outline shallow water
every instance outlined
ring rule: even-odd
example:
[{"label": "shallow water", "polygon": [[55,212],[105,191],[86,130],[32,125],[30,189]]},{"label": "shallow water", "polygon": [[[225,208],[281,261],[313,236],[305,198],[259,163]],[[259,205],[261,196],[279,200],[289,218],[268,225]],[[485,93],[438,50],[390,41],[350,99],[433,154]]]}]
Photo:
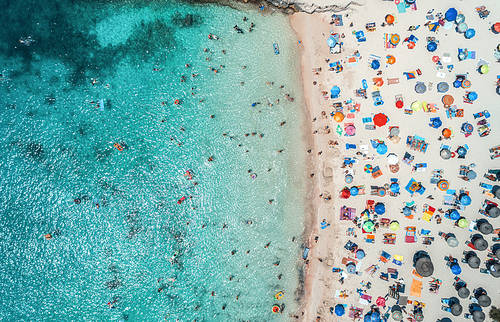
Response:
[{"label": "shallow water", "polygon": [[[302,119],[295,54],[296,44],[285,16],[276,14],[265,17],[254,11],[243,12],[225,7],[166,3],[83,1],[69,2],[14,2],[2,0],[4,28],[0,41],[0,188],[1,237],[0,282],[0,320],[70,320],[74,319],[149,320],[260,320],[283,319],[294,310],[303,209],[303,148],[300,128]],[[283,315],[272,315],[271,305],[283,302],[287,305]],[[19,39],[30,36],[35,41],[28,46],[19,43]],[[287,294],[281,302],[272,297],[281,289]],[[272,42],[279,42],[281,55],[274,55]],[[243,35],[232,30],[235,23],[245,30]],[[209,32],[220,36],[219,41],[207,39]],[[287,92],[297,99],[292,103],[284,99]],[[189,169],[194,175],[191,181],[184,174]],[[251,34],[247,31],[252,21],[256,25]],[[117,142],[124,148],[121,152],[113,146]],[[48,241],[43,236],[49,232],[54,237]],[[176,203],[182,196],[187,198],[182,204]]]}]

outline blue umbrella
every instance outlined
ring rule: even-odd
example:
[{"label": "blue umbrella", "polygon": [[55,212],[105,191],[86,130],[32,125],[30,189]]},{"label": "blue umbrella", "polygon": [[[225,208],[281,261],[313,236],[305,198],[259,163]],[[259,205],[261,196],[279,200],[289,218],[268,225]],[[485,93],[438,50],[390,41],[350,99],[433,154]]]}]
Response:
[{"label": "blue umbrella", "polygon": [[467,122],[466,122],[462,124],[461,129],[463,131],[467,133],[472,133],[473,131],[473,125]]},{"label": "blue umbrella", "polygon": [[467,94],[467,98],[472,101],[476,100],[478,98],[478,94],[475,92],[470,92]]},{"label": "blue umbrella", "polygon": [[359,189],[355,186],[354,186],[350,188],[350,192],[351,196],[357,196],[359,192]]},{"label": "blue umbrella", "polygon": [[336,98],[338,97],[340,93],[340,88],[336,85],[332,87],[331,92],[331,96],[332,98]]},{"label": "blue umbrella", "polygon": [[445,14],[445,18],[446,20],[451,22],[455,21],[456,18],[458,13],[456,9],[454,8],[449,8],[446,12]]},{"label": "blue umbrella", "polygon": [[468,28],[470,29],[467,29],[465,33],[465,37],[466,39],[470,39],[474,37],[476,33],[474,29],[472,28]]},{"label": "blue umbrella", "polygon": [[386,209],[385,210],[385,205],[382,203],[377,203],[374,208],[375,213],[379,214],[380,215],[385,213]]},{"label": "blue umbrella", "polygon": [[345,313],[345,309],[343,305],[339,304],[338,303],[335,307],[335,314],[338,316],[343,316]]},{"label": "blue umbrella", "polygon": [[455,221],[459,219],[460,217],[460,216],[459,212],[455,209],[453,209],[449,215],[450,215],[450,219],[455,220]]},{"label": "blue umbrella", "polygon": [[364,318],[364,322],[379,322],[381,321],[380,314],[379,312],[375,311],[374,312],[370,312],[365,315]]},{"label": "blue umbrella", "polygon": [[377,60],[373,60],[371,63],[371,68],[375,70],[379,68],[380,66],[380,62]]},{"label": "blue umbrella", "polygon": [[328,46],[332,48],[336,46],[337,42],[337,39],[332,36],[330,36],[327,40],[327,42]]},{"label": "blue umbrella", "polygon": [[411,208],[406,206],[403,208],[403,214],[406,216],[410,216],[412,211],[411,212]]},{"label": "blue umbrella", "polygon": [[460,194],[460,201],[461,205],[467,206],[471,204],[471,200],[470,196],[466,194],[462,194],[461,196]]},{"label": "blue umbrella", "polygon": [[390,188],[391,192],[396,193],[398,193],[400,189],[400,187],[398,183],[392,183],[390,186]]},{"label": "blue umbrella", "polygon": [[462,85],[462,81],[458,80],[457,80],[453,82],[453,86],[456,88],[460,88]]},{"label": "blue umbrella", "polygon": [[427,49],[429,52],[433,52],[437,49],[437,45],[436,42],[431,41],[430,42],[429,41],[427,45]]},{"label": "blue umbrella", "polygon": [[462,272],[462,270],[460,266],[456,263],[455,263],[451,265],[450,268],[453,274],[458,275]]},{"label": "blue umbrella", "polygon": [[384,144],[379,144],[376,149],[377,153],[378,153],[382,155],[386,153],[388,149],[386,145]]},{"label": "blue umbrella", "polygon": [[431,123],[429,125],[434,128],[439,128],[442,124],[442,122],[440,118],[439,117],[435,117],[430,119]]},{"label": "blue umbrella", "polygon": [[362,249],[358,249],[356,253],[356,257],[359,259],[363,259],[365,257],[365,253]]}]

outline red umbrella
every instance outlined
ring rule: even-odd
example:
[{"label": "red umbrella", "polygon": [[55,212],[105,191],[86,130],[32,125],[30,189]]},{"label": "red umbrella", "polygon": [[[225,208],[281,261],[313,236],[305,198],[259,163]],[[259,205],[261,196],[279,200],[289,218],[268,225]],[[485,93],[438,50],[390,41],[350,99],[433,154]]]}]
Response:
[{"label": "red umbrella", "polygon": [[495,23],[492,27],[492,29],[493,29],[495,33],[500,33],[500,22]]},{"label": "red umbrella", "polygon": [[396,103],[396,107],[398,108],[402,108],[404,105],[403,101],[402,100],[398,100]]},{"label": "red umbrella", "polygon": [[378,306],[385,307],[386,302],[385,298],[379,296],[376,301],[376,305]]},{"label": "red umbrella", "polygon": [[345,199],[349,198],[351,194],[350,191],[350,189],[346,187],[342,190],[341,195],[341,197]]},{"label": "red umbrella", "polygon": [[379,113],[374,116],[373,121],[375,125],[380,127],[385,125],[387,123],[388,119],[388,118],[385,114],[381,113]]}]

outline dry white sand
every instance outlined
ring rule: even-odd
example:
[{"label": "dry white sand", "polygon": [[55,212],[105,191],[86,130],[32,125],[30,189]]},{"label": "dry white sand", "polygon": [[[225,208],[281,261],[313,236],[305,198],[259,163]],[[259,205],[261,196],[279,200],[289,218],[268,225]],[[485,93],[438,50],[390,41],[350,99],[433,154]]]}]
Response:
[{"label": "dry white sand", "polygon": [[[317,319],[333,321],[348,320],[347,314],[342,318],[330,315],[329,308],[337,303],[359,306],[367,312],[371,306],[360,304],[356,288],[365,288],[359,283],[370,281],[373,286],[366,292],[373,297],[373,304],[378,296],[385,296],[391,283],[379,279],[380,272],[386,272],[387,268],[397,268],[406,285],[407,296],[412,279],[412,257],[416,250],[424,249],[431,255],[435,269],[433,276],[444,281],[437,295],[428,291],[430,278],[423,278],[422,297],[408,297],[425,303],[424,313],[425,321],[434,321],[439,318],[448,317],[455,321],[465,320],[464,316],[456,317],[441,310],[440,299],[458,295],[452,286],[454,276],[445,264],[444,256],[451,255],[460,260],[464,250],[472,250],[465,244],[473,232],[455,227],[452,221],[444,218],[440,225],[434,219],[429,223],[421,219],[425,204],[446,210],[450,207],[442,205],[445,193],[429,182],[433,169],[444,169],[444,178],[450,182],[450,189],[470,191],[473,203],[460,213],[472,222],[485,217],[496,229],[499,219],[491,219],[477,213],[486,197],[478,183],[488,181],[481,176],[500,162],[489,159],[488,149],[500,143],[500,119],[498,107],[499,97],[495,92],[495,82],[500,69],[493,56],[494,50],[500,40],[500,35],[494,35],[489,29],[493,22],[500,21],[500,2],[492,0],[479,2],[443,0],[438,2],[429,0],[417,0],[418,10],[399,14],[393,1],[378,1],[372,0],[362,7],[352,7],[356,10],[343,13],[344,27],[336,27],[330,24],[330,14],[293,14],[291,21],[300,42],[305,99],[313,130],[311,152],[314,176],[314,185],[310,193],[315,202],[310,211],[314,223],[309,242],[311,249],[309,262],[306,266],[305,295],[302,310],[296,314],[305,322]],[[339,221],[340,206],[355,207],[358,215],[365,209],[366,200],[384,201],[387,211],[382,217],[400,221],[401,228],[397,233],[396,245],[383,245],[383,235],[392,231],[381,227],[377,230],[374,244],[367,244],[360,229],[356,228],[357,238],[345,235],[348,227],[355,227],[351,221]],[[444,13],[452,5],[465,15],[466,22],[478,32],[473,39],[467,40],[453,29],[445,30],[442,26],[435,34],[425,26],[427,10]],[[335,132],[337,125],[329,115],[333,110],[332,103],[351,99],[362,105],[354,119],[346,119],[341,124],[352,121],[358,130],[354,137],[339,136]],[[380,157],[370,145],[370,139],[384,140],[389,150],[401,159],[406,151],[415,156],[413,163],[427,162],[426,172],[412,172],[412,167],[400,162],[401,169],[396,175],[389,171],[385,155]],[[366,195],[342,199],[338,196],[344,184],[345,169],[340,168],[344,157],[353,157],[361,145],[369,145],[366,157],[357,156],[358,161],[352,169],[354,177],[353,185],[366,185]],[[340,261],[350,255],[343,247],[348,240],[356,242],[368,255],[360,264],[360,275],[347,275],[343,286],[338,282],[340,275],[332,272],[332,267],[346,268]],[[461,264],[463,271],[460,275],[471,291],[477,287],[484,287],[495,304],[500,306],[500,293],[497,279]],[[465,159],[442,160],[439,155],[441,143],[438,138],[443,127],[448,127],[454,131],[452,138],[443,142],[455,149],[466,143],[471,148]],[[446,81],[458,107],[465,110],[465,117],[448,119],[435,85],[441,81]],[[369,67],[369,54],[381,56],[383,85],[380,92],[385,104],[375,108],[370,93],[375,90],[372,81],[377,73]],[[434,103],[439,109],[435,114],[418,111],[409,116],[395,106],[395,97],[401,93],[406,107],[416,100]],[[451,86],[456,74],[466,74],[472,83],[471,89],[479,94],[479,99],[472,104],[463,103],[464,88],[456,89]],[[382,186],[390,182],[390,178],[399,178],[402,193],[396,197],[378,197],[370,195],[370,185]],[[417,231],[428,228],[435,239],[431,246],[423,245],[421,235],[415,243],[404,243],[405,226],[416,226]],[[477,134],[473,113],[490,110],[491,135],[482,138]],[[390,119],[388,124],[375,130],[365,130],[361,119],[380,112],[387,114]],[[410,151],[405,144],[407,135],[421,135],[430,144],[426,153]],[[345,34],[342,54],[330,54],[326,42],[331,31]],[[467,182],[458,177],[459,165],[476,164],[477,179]],[[422,182],[426,190],[424,194],[411,197],[404,187],[412,177]],[[446,78],[439,78],[431,56],[442,56],[449,52],[451,60],[442,71]],[[404,256],[403,266],[378,261],[381,250]],[[384,33],[399,33],[402,42],[395,48],[385,49],[384,44]],[[456,233],[460,246],[451,249],[439,235],[439,231]],[[401,213],[404,202],[416,202],[417,210],[414,220],[406,219]],[[375,180],[362,170],[366,163],[380,166],[383,175]],[[458,62],[457,47],[476,51],[476,59]],[[344,70],[340,74],[329,70],[325,59],[344,61]],[[354,91],[361,87],[362,78],[369,82],[368,99],[355,97]],[[401,141],[397,144],[387,139],[389,126],[399,126]],[[323,91],[329,91],[334,84],[341,88],[340,99],[324,99]],[[426,50],[426,36],[434,36],[439,42],[438,49],[432,54]],[[481,76],[475,69],[481,59],[490,63],[490,73]],[[358,49],[362,58],[355,67],[348,66],[345,60]],[[474,133],[466,138],[460,131],[461,124],[467,121],[474,125]],[[409,50],[402,40],[411,34],[419,38],[416,48]],[[492,12],[487,19],[480,19],[474,8],[483,4]],[[428,127],[429,119],[437,116],[441,118],[443,125],[439,130]],[[408,81],[402,72],[420,69],[423,75]],[[417,94],[413,89],[418,80],[427,84],[427,93]],[[357,43],[352,30],[364,30],[367,42]],[[396,19],[395,25],[381,27],[387,13],[393,14]],[[372,277],[363,271],[372,264],[380,265],[380,269]],[[396,64],[387,66],[385,58],[389,54],[396,57]],[[348,297],[344,299],[335,297],[336,290],[346,290]],[[376,31],[367,32],[364,25],[376,21]],[[488,251],[477,252],[483,268]],[[323,200],[318,194],[328,192],[334,197],[329,201]],[[320,223],[324,218],[332,225],[326,229],[320,229]],[[356,144],[358,149],[346,151],[345,142]],[[400,84],[388,85],[387,78],[399,78]],[[461,299],[465,314],[471,301]],[[421,25],[417,31],[408,31],[409,25]],[[491,247],[493,234],[484,237]],[[313,73],[313,68],[322,68],[320,74]],[[449,73],[446,67],[453,63],[454,69]],[[339,142],[335,147],[328,144],[331,140]],[[324,133],[325,125],[331,129],[330,133]],[[326,112],[327,118],[321,116],[322,111]],[[389,300],[388,305],[394,304],[394,300]],[[430,194],[434,200],[427,199]]]}]

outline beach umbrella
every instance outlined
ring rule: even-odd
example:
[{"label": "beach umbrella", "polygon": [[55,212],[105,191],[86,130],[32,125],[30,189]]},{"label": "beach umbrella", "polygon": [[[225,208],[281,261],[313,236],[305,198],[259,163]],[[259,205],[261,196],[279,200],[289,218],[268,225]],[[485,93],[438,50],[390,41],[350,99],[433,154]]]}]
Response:
[{"label": "beach umbrella", "polygon": [[401,321],[403,319],[402,310],[400,306],[398,305],[393,305],[391,309],[391,314],[392,318],[396,321]]},{"label": "beach umbrella", "polygon": [[481,295],[477,298],[478,302],[479,305],[483,307],[487,307],[491,305],[491,299],[488,295],[484,294],[482,295]]},{"label": "beach umbrella", "polygon": [[467,94],[467,98],[471,101],[475,101],[478,98],[478,94],[475,92],[470,92]]},{"label": "beach umbrella", "polygon": [[497,207],[495,206],[491,206],[493,207],[488,207],[487,206],[486,211],[491,218],[497,218],[500,214],[500,209]]},{"label": "beach umbrella", "polygon": [[336,85],[331,88],[331,97],[333,98],[337,98],[339,96],[340,92],[340,88]]},{"label": "beach umbrella", "polygon": [[455,209],[454,209],[450,212],[449,217],[450,215],[450,219],[454,220],[458,220],[460,219],[460,215],[458,211]]},{"label": "beach umbrella", "polygon": [[387,153],[387,145],[383,144],[379,144],[376,149],[376,150],[378,154],[382,155],[386,153]]},{"label": "beach umbrella", "polygon": [[392,153],[391,153],[387,155],[387,162],[389,165],[393,165],[398,163],[399,161],[399,160],[396,154]]},{"label": "beach umbrella", "polygon": [[470,196],[464,193],[462,194],[461,194],[459,198],[461,205],[466,206],[470,205],[471,204],[471,200]]},{"label": "beach umbrella", "polygon": [[424,320],[424,316],[423,316],[422,312],[416,312],[414,315],[415,320],[418,321],[422,321]]},{"label": "beach umbrella", "polygon": [[386,195],[386,189],[382,187],[380,187],[377,191],[378,196],[383,197]]},{"label": "beach umbrella", "polygon": [[470,88],[471,86],[471,82],[468,80],[466,79],[462,81],[461,87],[464,88]]},{"label": "beach umbrella", "polygon": [[394,182],[392,184],[391,182],[390,189],[392,193],[399,193],[400,189],[400,187],[398,183]]},{"label": "beach umbrella", "polygon": [[452,273],[456,275],[459,275],[462,271],[461,267],[456,263],[455,263],[450,266],[450,268]]},{"label": "beach umbrella", "polygon": [[355,186],[354,186],[350,188],[350,195],[353,196],[357,196],[359,193],[359,188]]},{"label": "beach umbrella", "polygon": [[343,305],[339,304],[337,304],[334,311],[337,316],[343,316],[345,313],[345,309]]},{"label": "beach umbrella", "polygon": [[396,231],[400,228],[400,224],[396,221],[394,221],[392,222],[391,223],[389,228],[391,229],[389,230]]},{"label": "beach umbrella", "polygon": [[447,317],[443,318],[437,321],[442,322],[454,322],[449,318],[445,318]]},{"label": "beach umbrella", "polygon": [[350,136],[351,136],[355,135],[356,129],[354,125],[348,125],[345,129],[345,133]]},{"label": "beach umbrella", "polygon": [[500,244],[497,243],[492,246],[492,251],[496,258],[497,256],[497,259],[500,259]]},{"label": "beach umbrella", "polygon": [[341,195],[341,196],[344,200],[345,199],[349,198],[351,194],[350,193],[350,189],[346,187],[342,190]]},{"label": "beach umbrella", "polygon": [[356,265],[353,263],[351,262],[346,265],[346,269],[347,273],[353,274],[356,273]]},{"label": "beach umbrella", "polygon": [[491,28],[494,33],[496,34],[500,33],[500,22],[496,22],[498,23],[493,24]]},{"label": "beach umbrella", "polygon": [[395,63],[396,62],[396,58],[395,57],[391,55],[388,55],[386,56],[387,60],[386,62],[391,65]]},{"label": "beach umbrella", "polygon": [[493,231],[493,226],[487,221],[483,221],[478,225],[478,229],[482,234],[487,235],[492,233]]},{"label": "beach umbrella", "polygon": [[345,182],[348,183],[352,183],[353,179],[353,176],[349,174],[348,173],[345,177]]},{"label": "beach umbrella", "polygon": [[400,134],[400,130],[399,127],[394,126],[389,129],[389,135],[392,136],[397,136]]},{"label": "beach umbrella", "polygon": [[364,250],[360,249],[359,248],[356,252],[356,258],[361,259],[363,259],[365,257],[365,253]]},{"label": "beach umbrella", "polygon": [[466,173],[466,177],[470,180],[472,180],[476,178],[477,177],[477,173],[475,171],[471,170],[470,170]]},{"label": "beach umbrella", "polygon": [[447,180],[441,179],[443,180],[439,180],[437,184],[438,189],[442,190],[440,191],[444,191],[448,190],[449,186],[449,184]]},{"label": "beach umbrella", "polygon": [[379,214],[380,215],[385,213],[386,209],[385,210],[385,206],[384,204],[379,202],[380,203],[375,204],[374,209],[375,213]]},{"label": "beach umbrella", "polygon": [[473,242],[474,248],[478,250],[479,251],[483,251],[487,249],[488,247],[488,243],[484,238],[480,237],[477,237]]},{"label": "beach umbrella", "polygon": [[463,218],[462,218],[458,220],[458,225],[460,228],[464,228],[468,227],[469,223],[467,219]]},{"label": "beach umbrella", "polygon": [[372,69],[376,70],[377,69],[380,67],[380,62],[378,60],[374,59],[373,61],[372,59],[371,65],[370,65]]},{"label": "beach umbrella", "polygon": [[429,257],[421,257],[416,261],[415,266],[417,273],[424,277],[428,277],[432,275],[434,271],[434,268],[432,262]]},{"label": "beach umbrella", "polygon": [[369,220],[365,222],[364,222],[363,226],[363,230],[368,233],[373,232],[373,231],[375,227],[374,223],[372,222],[374,221]]},{"label": "beach umbrella", "polygon": [[437,48],[437,43],[432,41],[429,41],[427,44],[427,50],[430,52],[434,52]]},{"label": "beach umbrella", "polygon": [[339,111],[337,111],[334,115],[333,117],[335,121],[339,123],[343,121],[345,117],[343,113]]},{"label": "beach umbrella", "polygon": [[336,46],[337,44],[337,39],[335,37],[331,36],[327,39],[327,43],[330,48],[332,48]]},{"label": "beach umbrella", "polygon": [[479,72],[482,74],[487,74],[489,71],[489,66],[485,64],[483,66],[482,64],[479,68]]},{"label": "beach umbrella", "polygon": [[426,87],[424,83],[422,82],[417,82],[415,86],[415,89],[416,93],[421,94],[425,92],[426,91]]},{"label": "beach umbrella", "polygon": [[456,31],[459,33],[465,33],[468,28],[468,25],[464,22],[457,24]]},{"label": "beach umbrella", "polygon": [[376,305],[381,307],[385,307],[386,303],[386,301],[384,297],[381,297],[379,296],[376,301]]},{"label": "beach umbrella", "polygon": [[465,157],[467,152],[468,151],[464,148],[466,147],[461,146],[459,147],[458,147],[457,151],[456,151],[459,156],[461,157]]},{"label": "beach umbrella", "polygon": [[465,287],[461,287],[457,292],[459,297],[464,299],[469,297],[470,293],[470,290],[469,289]]},{"label": "beach umbrella", "polygon": [[462,14],[457,14],[456,18],[455,19],[455,23],[458,24],[459,24],[465,21],[465,16]]},{"label": "beach umbrella", "polygon": [[446,160],[451,158],[451,151],[448,149],[443,148],[442,150],[441,148],[440,155],[441,157]]},{"label": "beach umbrella", "polygon": [[[449,128],[445,128],[442,130],[442,134],[444,138],[450,138],[452,133],[450,129]],[[451,157],[451,152],[450,155]]]},{"label": "beach umbrella", "polygon": [[420,101],[413,101],[411,105],[411,109],[414,111],[420,111],[418,110],[422,109],[422,102]]},{"label": "beach umbrella", "polygon": [[[492,189],[492,193],[494,194],[496,198],[500,199],[500,186],[498,185],[494,185]],[[500,178],[500,172],[498,172],[497,175],[497,180],[499,180],[500,182],[499,178],[500,180],[499,176]]]},{"label": "beach umbrella", "polygon": [[463,308],[459,303],[456,303],[452,305],[450,309],[451,309],[451,313],[455,316],[458,316],[462,314]]},{"label": "beach umbrella", "polygon": [[437,85],[437,89],[439,93],[444,93],[448,91],[449,90],[449,86],[448,83],[444,82],[439,82]]},{"label": "beach umbrella", "polygon": [[389,14],[388,13],[385,17],[385,21],[390,25],[392,25],[394,23],[395,19],[393,15]]},{"label": "beach umbrella", "polygon": [[490,265],[489,265],[488,269],[491,275],[495,277],[496,278],[500,277],[500,264],[498,263],[494,263]]},{"label": "beach umbrella", "polygon": [[444,105],[451,106],[453,104],[454,100],[454,98],[450,95],[445,95],[442,97],[442,101]]},{"label": "beach umbrella", "polygon": [[450,8],[446,11],[445,16],[445,18],[447,21],[454,22],[457,17],[458,13],[456,9],[454,8]]},{"label": "beach umbrella", "polygon": [[431,123],[429,125],[434,128],[440,128],[438,127],[442,126],[442,120],[438,117],[433,117],[435,118],[431,118],[430,121]]},{"label": "beach umbrella", "polygon": [[476,33],[475,29],[471,28],[470,28],[465,31],[465,35],[464,35],[466,39],[470,39],[474,37]]},{"label": "beach umbrella", "polygon": [[403,212],[404,216],[410,216],[412,212],[410,207],[406,206],[403,208]]},{"label": "beach umbrella", "polygon": [[468,133],[472,133],[473,131],[473,125],[467,122],[466,122],[462,124],[461,129],[463,132]]},{"label": "beach umbrella", "polygon": [[[462,83],[463,83],[462,81],[457,79],[453,82],[453,86],[456,88],[458,88],[462,87]],[[459,59],[461,60],[465,59],[465,55],[463,52],[459,54]],[[464,55],[462,58],[462,54]]]},{"label": "beach umbrella", "polygon": [[393,46],[397,46],[400,41],[400,36],[397,34],[392,34],[392,35],[389,40],[389,41]]},{"label": "beach umbrella", "polygon": [[364,171],[367,173],[371,173],[373,172],[373,168],[370,164],[366,164],[364,167]]},{"label": "beach umbrella", "polygon": [[397,100],[395,104],[398,109],[399,107],[399,109],[403,107],[404,106],[404,102],[401,100]]},{"label": "beach umbrella", "polygon": [[373,120],[374,124],[379,127],[383,126],[388,122],[388,118],[385,114],[381,113],[378,113],[374,115]]},{"label": "beach umbrella", "polygon": [[447,240],[446,241],[449,246],[455,248],[453,247],[457,247],[459,243],[457,239],[455,238],[457,237],[449,237],[445,239]]},{"label": "beach umbrella", "polygon": [[474,322],[481,322],[485,320],[485,313],[481,311],[477,310],[472,312],[472,318]]},{"label": "beach umbrella", "polygon": [[480,264],[480,259],[475,254],[473,255],[468,257],[467,262],[470,268],[476,269],[479,268]]}]

